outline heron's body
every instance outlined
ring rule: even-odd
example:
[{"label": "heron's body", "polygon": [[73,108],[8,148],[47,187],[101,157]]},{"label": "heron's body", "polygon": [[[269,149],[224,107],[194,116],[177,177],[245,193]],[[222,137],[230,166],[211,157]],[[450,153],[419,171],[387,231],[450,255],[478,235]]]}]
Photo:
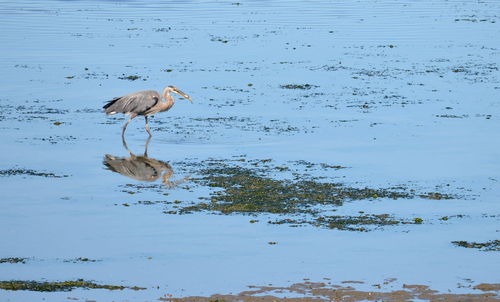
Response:
[{"label": "heron's body", "polygon": [[[148,116],[161,112],[168,111],[174,105],[175,100],[169,92],[173,92],[178,94],[192,102],[191,98],[189,96],[173,86],[166,86],[161,96],[157,91],[149,90],[140,91],[132,93],[119,97],[117,97],[108,102],[103,108],[105,109],[105,113],[109,115],[120,113],[131,115],[129,119],[123,127],[122,134],[123,136],[129,123],[137,116],[144,116],[146,123],[146,130],[150,136],[152,135],[149,128],[148,121]],[[161,100],[165,98],[165,102]]]}]

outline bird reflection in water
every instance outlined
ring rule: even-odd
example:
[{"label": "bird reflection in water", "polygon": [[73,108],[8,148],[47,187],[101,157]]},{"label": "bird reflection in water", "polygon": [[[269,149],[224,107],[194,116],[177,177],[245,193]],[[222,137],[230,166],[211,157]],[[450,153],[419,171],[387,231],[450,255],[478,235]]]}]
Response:
[{"label": "bird reflection in water", "polygon": [[124,137],[122,137],[122,142],[124,147],[129,153],[131,157],[119,157],[107,154],[104,157],[103,163],[107,169],[139,181],[150,182],[154,182],[160,178],[165,186],[170,189],[190,179],[188,177],[178,180],[170,180],[174,173],[171,165],[163,161],[162,161],[148,157],[148,147],[151,137],[146,140],[144,155],[142,156],[136,156],[128,147]]}]

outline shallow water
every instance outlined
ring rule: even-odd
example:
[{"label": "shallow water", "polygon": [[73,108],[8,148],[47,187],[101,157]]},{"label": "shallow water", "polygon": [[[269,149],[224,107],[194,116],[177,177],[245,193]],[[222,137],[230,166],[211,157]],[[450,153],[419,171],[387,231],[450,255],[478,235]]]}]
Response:
[{"label": "shallow water", "polygon": [[[0,1],[0,62],[3,78],[0,94],[0,161],[2,198],[0,258],[27,257],[25,263],[0,263],[0,280],[66,281],[81,278],[103,284],[147,287],[140,291],[75,290],[70,293],[45,293],[25,291],[0,291],[3,301],[59,301],[68,297],[99,300],[155,300],[166,294],[183,296],[238,292],[248,285],[286,285],[307,279],[360,280],[368,287],[394,277],[397,283],[425,284],[444,292],[474,292],[470,286],[479,283],[500,283],[498,252],[455,246],[452,241],[486,242],[500,238],[499,95],[500,2],[494,1],[380,1],[182,1],[154,4],[144,1]],[[266,222],[280,219],[312,216],[260,211],[249,214],[239,212],[195,211],[189,214],[167,214],[190,203],[197,204],[221,190],[201,181],[208,164],[217,167],[224,163],[256,170],[252,162],[270,159],[269,166],[260,166],[259,174],[276,179],[308,178],[307,174],[324,177],[320,182],[340,183],[347,188],[389,188],[401,186],[416,196],[402,199],[373,198],[347,200],[336,206],[314,205],[321,215],[387,214],[410,223],[370,227],[367,233],[303,224],[299,227]],[[148,146],[148,158],[167,164],[162,171],[173,170],[177,186],[163,184],[160,176],[148,183],[113,172],[104,163],[107,154],[120,159],[143,155],[147,137],[142,119],[136,118],[127,130],[128,151],[121,145],[122,116],[105,117],[100,108],[107,100],[132,91],[161,88],[174,84],[193,97],[194,105],[180,99],[171,111],[157,115],[149,122],[154,135]],[[418,196],[434,192],[451,195],[452,199],[427,199]],[[341,169],[319,169],[321,163],[346,167]],[[96,262],[71,261],[83,256]],[[313,168],[296,161],[314,162]],[[284,165],[291,171],[275,172]],[[415,217],[424,221],[415,225]]]}]

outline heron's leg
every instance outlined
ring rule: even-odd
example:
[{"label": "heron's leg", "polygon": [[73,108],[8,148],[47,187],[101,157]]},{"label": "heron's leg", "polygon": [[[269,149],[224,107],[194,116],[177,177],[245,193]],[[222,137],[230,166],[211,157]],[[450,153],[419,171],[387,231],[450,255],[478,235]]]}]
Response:
[{"label": "heron's leg", "polygon": [[145,126],[146,130],[151,138],[152,135],[153,134],[151,134],[148,122],[148,118],[149,117],[145,116]]},{"label": "heron's leg", "polygon": [[122,138],[124,137],[125,131],[128,125],[137,115],[135,114],[131,114],[129,119],[124,125],[122,129]]},{"label": "heron's leg", "polygon": [[144,157],[148,157],[148,146],[152,137],[153,136],[149,136],[147,140],[146,141],[144,155]]}]

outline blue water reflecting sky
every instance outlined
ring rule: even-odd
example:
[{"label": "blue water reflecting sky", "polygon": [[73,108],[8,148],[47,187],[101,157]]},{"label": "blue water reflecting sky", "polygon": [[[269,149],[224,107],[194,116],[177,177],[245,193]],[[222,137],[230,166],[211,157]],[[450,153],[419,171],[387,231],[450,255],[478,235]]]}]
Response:
[{"label": "blue water reflecting sky", "polygon": [[[0,90],[1,170],[21,168],[69,176],[52,178],[25,175],[0,176],[1,201],[0,226],[4,232],[0,250],[0,257],[25,257],[32,259],[23,265],[1,264],[0,280],[65,280],[82,278],[103,283],[146,286],[148,291],[129,293],[78,291],[75,296],[87,298],[154,299],[168,292],[182,295],[237,291],[250,284],[284,284],[305,279],[363,280],[369,285],[394,276],[404,283],[429,284],[440,290],[468,291],[455,286],[464,281],[499,283],[497,253],[455,247],[450,241],[463,240],[482,242],[498,238],[499,192],[499,39],[498,1],[383,1],[198,1],[4,1],[0,1],[0,63],[3,80]],[[104,116],[100,108],[109,99],[132,91],[161,88],[173,84],[192,96],[196,103],[178,102],[173,109],[149,121],[154,133],[148,152],[150,158],[170,164],[178,180],[190,175],[181,162],[231,158],[244,155],[249,159],[271,159],[278,165],[300,160],[350,167],[326,175],[350,185],[380,187],[404,185],[423,191],[445,191],[462,197],[449,200],[370,200],[348,203],[337,210],[338,215],[364,213],[387,213],[409,218],[422,217],[429,223],[391,227],[363,233],[316,228],[266,224],[267,215],[252,225],[246,215],[165,215],[161,206],[122,206],[146,200],[196,200],[211,193],[208,187],[167,189],[158,181],[136,194],[127,194],[127,185],[145,184],[104,168],[104,155],[130,156],[121,144],[120,130],[125,118]],[[127,129],[127,143],[135,154],[141,154],[147,137],[142,120],[136,120]],[[1,292],[12,301],[42,298],[57,301],[60,294]],[[94,263],[64,263],[78,256],[100,260]],[[289,84],[311,84],[311,89],[284,89]],[[442,222],[439,217],[463,214],[463,218]],[[126,79],[130,75],[140,77],[133,82]]]}]

